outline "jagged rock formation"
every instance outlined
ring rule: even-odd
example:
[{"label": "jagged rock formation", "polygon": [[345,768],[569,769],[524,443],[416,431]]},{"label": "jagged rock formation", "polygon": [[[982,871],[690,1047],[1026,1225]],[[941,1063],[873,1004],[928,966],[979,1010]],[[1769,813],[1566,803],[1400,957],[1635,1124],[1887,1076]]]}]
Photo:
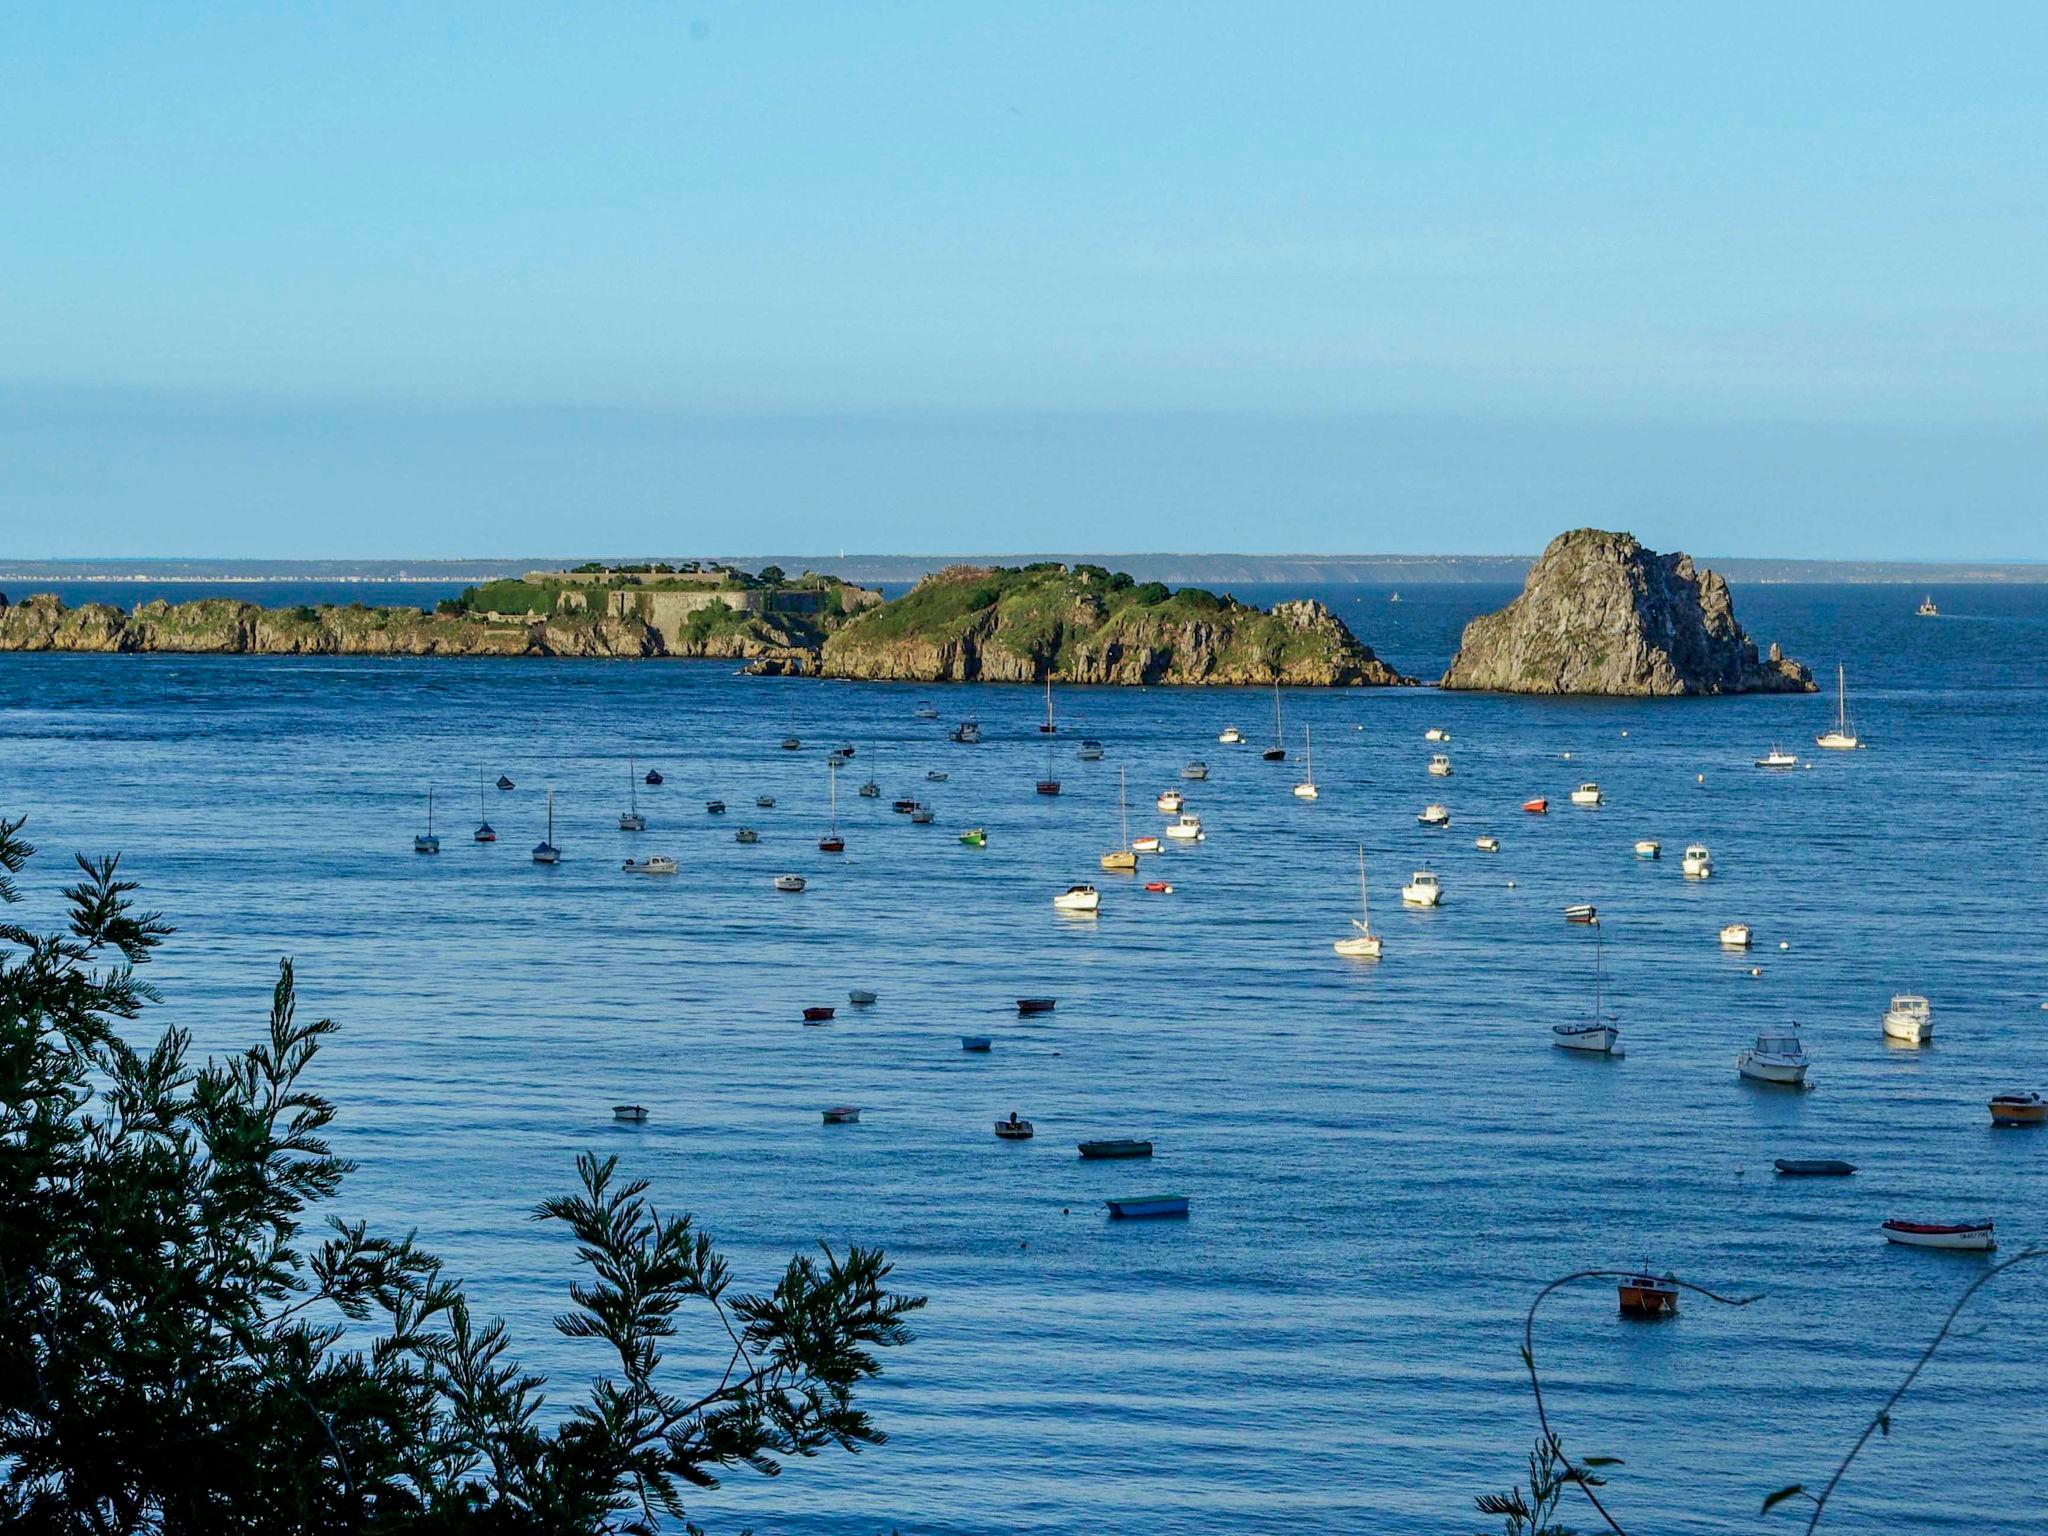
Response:
[{"label": "jagged rock formation", "polygon": [[1444,688],[1526,693],[1659,696],[1748,692],[1803,692],[1815,689],[1807,667],[1783,658],[1774,644],[1763,659],[1736,621],[1728,588],[1720,575],[1695,569],[1688,555],[1650,552],[1629,534],[1581,528],[1555,538],[1530,570],[1522,593],[1504,609],[1469,622],[1458,652],[1441,682]]},{"label": "jagged rock formation", "polygon": [[1197,589],[1168,590],[1093,566],[1046,565],[1021,568],[952,567],[927,578],[907,595],[850,619],[824,641],[821,669],[825,676],[878,680],[1035,682],[1046,679],[1081,684],[1243,685],[1274,682],[1308,686],[1400,685],[1414,683],[1385,664],[1318,601],[1287,602],[1266,611]]}]

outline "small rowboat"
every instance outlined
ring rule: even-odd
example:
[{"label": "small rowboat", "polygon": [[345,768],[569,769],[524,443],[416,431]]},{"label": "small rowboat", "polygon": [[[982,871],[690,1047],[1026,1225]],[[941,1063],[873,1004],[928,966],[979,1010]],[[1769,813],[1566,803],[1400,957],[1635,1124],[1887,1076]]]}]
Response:
[{"label": "small rowboat", "polygon": [[1173,887],[1170,882],[1162,881],[1153,881],[1145,883],[1144,889],[1148,892],[1157,893],[1172,893]]},{"label": "small rowboat", "polygon": [[616,1121],[628,1123],[644,1123],[648,1116],[648,1110],[643,1106],[630,1104],[614,1105],[613,1112]]},{"label": "small rowboat", "polygon": [[1548,805],[1547,799],[1539,797],[1524,802],[1521,808],[1526,813],[1538,815],[1546,814]]},{"label": "small rowboat", "polygon": [[1888,1220],[1880,1227],[1887,1241],[1897,1244],[1954,1251],[1991,1252],[1996,1249],[1992,1222],[1956,1224],[1935,1224]]},{"label": "small rowboat", "polygon": [[1584,924],[1592,924],[1597,922],[1597,910],[1593,903],[1579,903],[1566,906],[1562,911],[1567,923]]},{"label": "small rowboat", "polygon": [[1159,836],[1143,836],[1137,839],[1132,840],[1131,847],[1133,852],[1143,854],[1156,854],[1162,852],[1163,845]]},{"label": "small rowboat", "polygon": [[864,1007],[873,1005],[877,1000],[877,995],[874,991],[866,989],[854,989],[849,992],[849,1003],[854,1006]]},{"label": "small rowboat", "polygon": [[1993,1124],[2005,1126],[2038,1126],[2048,1122],[2048,1100],[2033,1092],[2001,1094],[1994,1096],[1989,1104]]},{"label": "small rowboat", "polygon": [[989,1053],[992,1049],[992,1042],[991,1037],[983,1036],[961,1036],[961,1047],[963,1051],[973,1053]]},{"label": "small rowboat", "polygon": [[822,1023],[832,1020],[836,1014],[833,1006],[811,1006],[803,1008],[802,1013],[803,1021],[808,1024]]},{"label": "small rowboat", "polygon": [[1139,1219],[1184,1218],[1189,1215],[1189,1197],[1173,1195],[1153,1195],[1126,1199],[1111,1199],[1104,1202],[1112,1219]]},{"label": "small rowboat", "polygon": [[509,791],[515,788],[515,784],[509,777],[501,775],[496,782],[496,787],[502,791]]},{"label": "small rowboat", "polygon": [[1032,1122],[1018,1118],[1013,1112],[1008,1119],[994,1122],[994,1132],[997,1138],[1008,1140],[1027,1140],[1032,1138],[1035,1133]]},{"label": "small rowboat", "polygon": [[1678,1311],[1678,1288],[1669,1275],[1659,1278],[1645,1274],[1634,1274],[1618,1283],[1619,1310],[1624,1317],[1659,1318],[1676,1316]]},{"label": "small rowboat", "polygon": [[1057,1000],[1047,997],[1020,998],[1015,1001],[1018,1015],[1033,1015],[1054,1011]]},{"label": "small rowboat", "polygon": [[1653,839],[1644,839],[1636,842],[1634,846],[1635,858],[1647,860],[1657,860],[1661,858],[1661,843]]},{"label": "small rowboat", "polygon": [[859,1106],[835,1106],[822,1110],[823,1123],[829,1125],[839,1125],[857,1123],[862,1112]]},{"label": "small rowboat", "polygon": [[1851,1175],[1856,1171],[1854,1165],[1839,1160],[1819,1159],[1781,1159],[1775,1160],[1774,1166],[1780,1175],[1799,1177],[1830,1177]]},{"label": "small rowboat", "polygon": [[1077,1145],[1082,1160],[1120,1160],[1150,1158],[1153,1154],[1153,1144],[1148,1140],[1122,1139],[1083,1141]]},{"label": "small rowboat", "polygon": [[806,884],[804,877],[794,874],[786,874],[775,877],[774,887],[778,892],[789,893],[800,893],[804,891]]},{"label": "small rowboat", "polygon": [[653,787],[661,786],[665,782],[664,777],[658,770],[650,768],[644,777],[643,782],[647,785]]}]

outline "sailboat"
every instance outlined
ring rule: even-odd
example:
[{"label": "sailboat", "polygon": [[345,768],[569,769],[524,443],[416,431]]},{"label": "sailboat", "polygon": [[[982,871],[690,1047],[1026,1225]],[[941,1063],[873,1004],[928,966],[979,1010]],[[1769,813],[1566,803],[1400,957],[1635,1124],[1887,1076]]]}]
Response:
[{"label": "sailboat", "polygon": [[1603,1011],[1601,948],[1596,935],[1594,1004],[1591,1016],[1586,1022],[1552,1025],[1553,1044],[1562,1049],[1610,1055],[1622,1055],[1617,1045],[1619,1030],[1616,1016]]},{"label": "sailboat", "polygon": [[820,852],[839,853],[844,851],[845,844],[836,827],[836,776],[839,762],[829,755],[827,759],[830,802],[830,821],[828,833],[817,841]]},{"label": "sailboat", "polygon": [[1275,745],[1261,753],[1264,761],[1280,761],[1285,759],[1286,754],[1282,732],[1280,691],[1277,671],[1274,684],[1275,734]]},{"label": "sailboat", "polygon": [[1378,960],[1383,952],[1381,936],[1372,933],[1369,926],[1369,913],[1362,843],[1358,850],[1359,877],[1361,902],[1361,918],[1352,921],[1357,932],[1353,935],[1333,942],[1335,953],[1345,957]]},{"label": "sailboat", "polygon": [[1102,855],[1100,859],[1100,866],[1103,870],[1124,872],[1135,871],[1137,864],[1137,856],[1130,845],[1125,787],[1125,769],[1119,768],[1119,802],[1121,826],[1121,837],[1117,848]]},{"label": "sailboat", "polygon": [[868,777],[859,787],[858,793],[861,798],[879,798],[880,788],[875,776],[874,770],[877,754],[877,749],[871,740],[870,755],[870,769]]},{"label": "sailboat", "polygon": [[1852,750],[1860,747],[1860,740],[1851,727],[1846,711],[1846,693],[1845,668],[1838,664],[1838,705],[1836,722],[1833,729],[1817,736],[1815,740],[1817,747],[1834,750]]},{"label": "sailboat", "polygon": [[1046,796],[1058,796],[1061,791],[1061,783],[1054,775],[1052,761],[1052,745],[1048,744],[1047,766],[1044,775],[1036,781],[1035,789],[1038,794]]},{"label": "sailboat", "polygon": [[552,843],[552,814],[553,798],[552,785],[547,789],[547,829],[545,839],[532,850],[532,857],[534,862],[545,865],[554,865],[560,862],[560,850]]},{"label": "sailboat", "polygon": [[1051,674],[1048,670],[1045,689],[1046,719],[1038,728],[1041,734],[1054,734],[1057,729],[1054,718]]},{"label": "sailboat", "polygon": [[629,756],[629,810],[618,817],[618,829],[623,832],[642,832],[646,830],[646,819],[637,810],[637,787],[638,781],[633,762]]},{"label": "sailboat", "polygon": [[484,808],[486,785],[484,776],[480,771],[479,782],[479,796],[480,822],[473,836],[475,843],[495,843],[498,836],[489,823]]},{"label": "sailboat", "polygon": [[1313,779],[1312,756],[1312,745],[1309,728],[1304,726],[1305,754],[1305,776],[1303,781],[1294,786],[1292,792],[1296,797],[1308,800],[1318,799],[1318,791]]},{"label": "sailboat", "polygon": [[440,851],[440,841],[433,831],[433,791],[430,786],[428,798],[426,831],[422,834],[416,834],[414,841],[415,854],[437,855]]}]

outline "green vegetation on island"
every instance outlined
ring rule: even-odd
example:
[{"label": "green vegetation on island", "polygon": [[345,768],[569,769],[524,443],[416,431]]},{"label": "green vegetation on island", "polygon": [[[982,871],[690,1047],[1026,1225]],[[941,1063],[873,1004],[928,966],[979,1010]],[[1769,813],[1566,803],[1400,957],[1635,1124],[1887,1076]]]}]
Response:
[{"label": "green vegetation on island", "polygon": [[1042,563],[1021,567],[954,566],[928,577],[906,595],[850,619],[823,643],[822,670],[827,676],[910,680],[1164,684],[1394,685],[1412,682],[1385,665],[1319,602],[1295,600],[1264,610],[1194,587],[1175,591],[1091,564]]}]

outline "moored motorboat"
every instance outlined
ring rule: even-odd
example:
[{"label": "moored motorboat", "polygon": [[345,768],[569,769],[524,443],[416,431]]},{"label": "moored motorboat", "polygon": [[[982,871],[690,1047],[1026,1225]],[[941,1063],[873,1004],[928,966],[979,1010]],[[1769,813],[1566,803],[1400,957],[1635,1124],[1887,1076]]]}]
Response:
[{"label": "moored motorboat", "polygon": [[735,841],[740,844],[749,845],[758,843],[759,837],[757,830],[743,825],[735,831]]},{"label": "moored motorboat", "polygon": [[793,735],[782,738],[780,745],[781,749],[788,751],[795,751],[800,750],[802,744],[800,739]]},{"label": "moored motorboat", "polygon": [[1153,1144],[1150,1140],[1132,1139],[1103,1139],[1078,1142],[1079,1156],[1084,1160],[1121,1160],[1150,1158],[1153,1154]]},{"label": "moored motorboat", "polygon": [[1428,759],[1427,772],[1433,776],[1445,777],[1451,776],[1453,771],[1450,758],[1445,754],[1437,754]]},{"label": "moored motorboat", "polygon": [[1236,726],[1227,726],[1218,736],[1217,741],[1222,744],[1232,745],[1241,744],[1244,739],[1241,731]]},{"label": "moored motorboat", "polygon": [[872,1006],[877,1000],[877,994],[871,989],[850,989],[849,994],[849,1003],[854,1006],[861,1007]]},{"label": "moored motorboat", "polygon": [[2048,1099],[2035,1092],[2009,1092],[1993,1096],[1989,1102],[1990,1114],[1995,1126],[2039,1126],[2048,1123]]},{"label": "moored motorboat", "polygon": [[1185,803],[1185,799],[1178,791],[1170,789],[1160,794],[1155,803],[1158,810],[1167,814],[1177,814]]},{"label": "moored motorboat", "polygon": [[639,859],[626,859],[622,865],[623,872],[647,875],[673,875],[678,873],[679,865],[673,857],[661,854],[655,854]]},{"label": "moored motorboat", "polygon": [[1011,1140],[1029,1140],[1035,1135],[1035,1129],[1031,1121],[1020,1119],[1013,1110],[1007,1119],[994,1122],[994,1133],[998,1139]]},{"label": "moored motorboat", "polygon": [[1441,743],[1448,742],[1451,738],[1448,731],[1440,727],[1431,727],[1425,731],[1425,740],[1434,743]]},{"label": "moored motorboat", "polygon": [[1171,883],[1163,880],[1147,881],[1143,888],[1147,893],[1172,893],[1174,889]]},{"label": "moored motorboat", "polygon": [[1184,842],[1205,840],[1205,836],[1200,817],[1195,813],[1183,812],[1175,823],[1168,825],[1163,834],[1168,838]]},{"label": "moored motorboat", "polygon": [[1087,884],[1075,884],[1053,898],[1053,904],[1056,910],[1074,915],[1096,915],[1100,906],[1100,894],[1094,886]]},{"label": "moored motorboat", "polygon": [[802,1010],[803,1023],[814,1024],[831,1021],[835,1016],[835,1008],[827,1005],[806,1006]]},{"label": "moored motorboat", "polygon": [[926,772],[925,777],[927,781],[936,783],[947,782],[950,774],[944,770],[933,769]]},{"label": "moored motorboat", "polygon": [[1730,949],[1747,949],[1751,947],[1753,936],[1751,926],[1739,921],[1722,926],[1719,935],[1719,942],[1722,947]]},{"label": "moored motorboat", "polygon": [[1950,1224],[1913,1222],[1890,1218],[1882,1223],[1881,1230],[1888,1242],[1901,1245],[1952,1251],[1985,1252],[1995,1251],[1994,1223],[1990,1221]]},{"label": "moored motorboat", "polygon": [[969,828],[959,834],[958,841],[965,846],[978,848],[986,846],[987,836],[984,828]]},{"label": "moored motorboat", "polygon": [[801,893],[806,887],[805,879],[799,874],[785,874],[775,877],[773,884],[776,891],[786,893]]},{"label": "moored motorboat", "polygon": [[1882,1022],[1884,1038],[1916,1046],[1930,1042],[1934,1033],[1929,1000],[1925,996],[1901,994],[1893,997]]},{"label": "moored motorboat", "polygon": [[1537,815],[1547,814],[1547,798],[1537,797],[1524,802],[1521,808],[1526,813]]},{"label": "moored motorboat", "polygon": [[1856,1172],[1855,1166],[1844,1161],[1829,1159],[1787,1159],[1781,1158],[1774,1161],[1775,1170],[1781,1175],[1793,1177],[1835,1177],[1852,1175]]},{"label": "moored motorboat", "polygon": [[1584,924],[1594,924],[1597,920],[1597,909],[1593,903],[1574,903],[1566,906],[1562,911],[1567,923]]},{"label": "moored motorboat", "polygon": [[1796,754],[1786,752],[1774,743],[1769,752],[1764,756],[1754,760],[1754,765],[1760,768],[1773,769],[1796,768],[1799,761]]},{"label": "moored motorboat", "polygon": [[1133,852],[1141,854],[1158,854],[1163,848],[1161,837],[1154,835],[1147,835],[1132,840],[1130,845]]},{"label": "moored motorboat", "polygon": [[1208,777],[1208,769],[1206,763],[1201,760],[1191,760],[1184,767],[1182,771],[1182,778],[1193,781],[1205,781]]},{"label": "moored motorboat", "polygon": [[[724,815],[727,808],[722,800],[714,798],[706,801],[705,806],[706,815]],[[624,819],[622,816],[622,830],[627,830],[623,825]]]},{"label": "moored motorboat", "polygon": [[1082,740],[1076,756],[1083,761],[1099,761],[1104,755],[1105,749],[1102,742],[1091,738]]},{"label": "moored motorboat", "polygon": [[648,1111],[644,1106],[633,1104],[613,1105],[613,1110],[615,1121],[627,1123],[644,1123],[648,1116]]},{"label": "moored motorboat", "polygon": [[860,1106],[843,1105],[826,1108],[822,1112],[823,1122],[828,1125],[841,1125],[858,1123],[861,1112]]},{"label": "moored motorboat", "polygon": [[1704,844],[1694,842],[1688,845],[1684,851],[1681,864],[1682,876],[1691,879],[1707,879],[1713,875],[1713,865],[1710,852]]},{"label": "moored motorboat", "polygon": [[650,768],[643,777],[643,783],[650,787],[658,787],[665,783],[664,776],[656,769]]},{"label": "moored motorboat", "polygon": [[1410,882],[1401,888],[1401,899],[1405,905],[1429,907],[1437,906],[1441,902],[1442,889],[1438,877],[1431,871],[1414,871]]},{"label": "moored motorboat", "polygon": [[931,824],[935,819],[935,811],[928,805],[920,802],[910,814],[910,820],[912,824],[921,825]]},{"label": "moored motorboat", "polygon": [[1446,827],[1450,824],[1450,815],[1446,807],[1439,803],[1430,803],[1417,816],[1418,822],[1427,827],[1437,828]]},{"label": "moored motorboat", "polygon": [[961,721],[950,734],[950,740],[960,744],[975,744],[981,741],[981,731],[977,721],[971,720]]},{"label": "moored motorboat", "polygon": [[1581,784],[1570,793],[1570,800],[1573,805],[1588,807],[1599,807],[1604,799],[1602,792],[1596,783],[1589,781]]},{"label": "moored motorboat", "polygon": [[1140,1197],[1108,1200],[1104,1202],[1112,1219],[1151,1219],[1188,1217],[1190,1207],[1189,1197],[1177,1195],[1151,1195]]},{"label": "moored motorboat", "polygon": [[1917,607],[1915,611],[1917,616],[1928,617],[1939,616],[1940,610],[1929,593]]},{"label": "moored motorboat", "polygon": [[1640,1272],[1623,1278],[1618,1284],[1619,1312],[1625,1316],[1640,1318],[1663,1318],[1677,1316],[1679,1289],[1672,1274],[1659,1277]]},{"label": "moored motorboat", "polygon": [[1029,997],[1016,999],[1016,1010],[1021,1017],[1052,1012],[1056,1007],[1056,999],[1049,997]]},{"label": "moored motorboat", "polygon": [[1498,839],[1491,835],[1482,835],[1474,840],[1474,846],[1477,851],[1493,853],[1500,851],[1500,844]]},{"label": "moored motorboat", "polygon": [[1635,858],[1647,860],[1657,860],[1661,858],[1661,844],[1658,840],[1647,839],[1637,840],[1634,846]]},{"label": "moored motorboat", "polygon": [[767,809],[772,808],[777,804],[774,795],[763,795],[757,795],[755,802],[757,808]]},{"label": "moored motorboat", "polygon": [[935,706],[928,704],[919,704],[914,711],[914,716],[919,719],[930,720],[939,718],[939,711]]},{"label": "moored motorboat", "polygon": [[1760,1030],[1754,1045],[1737,1058],[1738,1071],[1745,1078],[1774,1085],[1803,1086],[1809,1067],[1809,1061],[1797,1032],[1796,1023]]}]

